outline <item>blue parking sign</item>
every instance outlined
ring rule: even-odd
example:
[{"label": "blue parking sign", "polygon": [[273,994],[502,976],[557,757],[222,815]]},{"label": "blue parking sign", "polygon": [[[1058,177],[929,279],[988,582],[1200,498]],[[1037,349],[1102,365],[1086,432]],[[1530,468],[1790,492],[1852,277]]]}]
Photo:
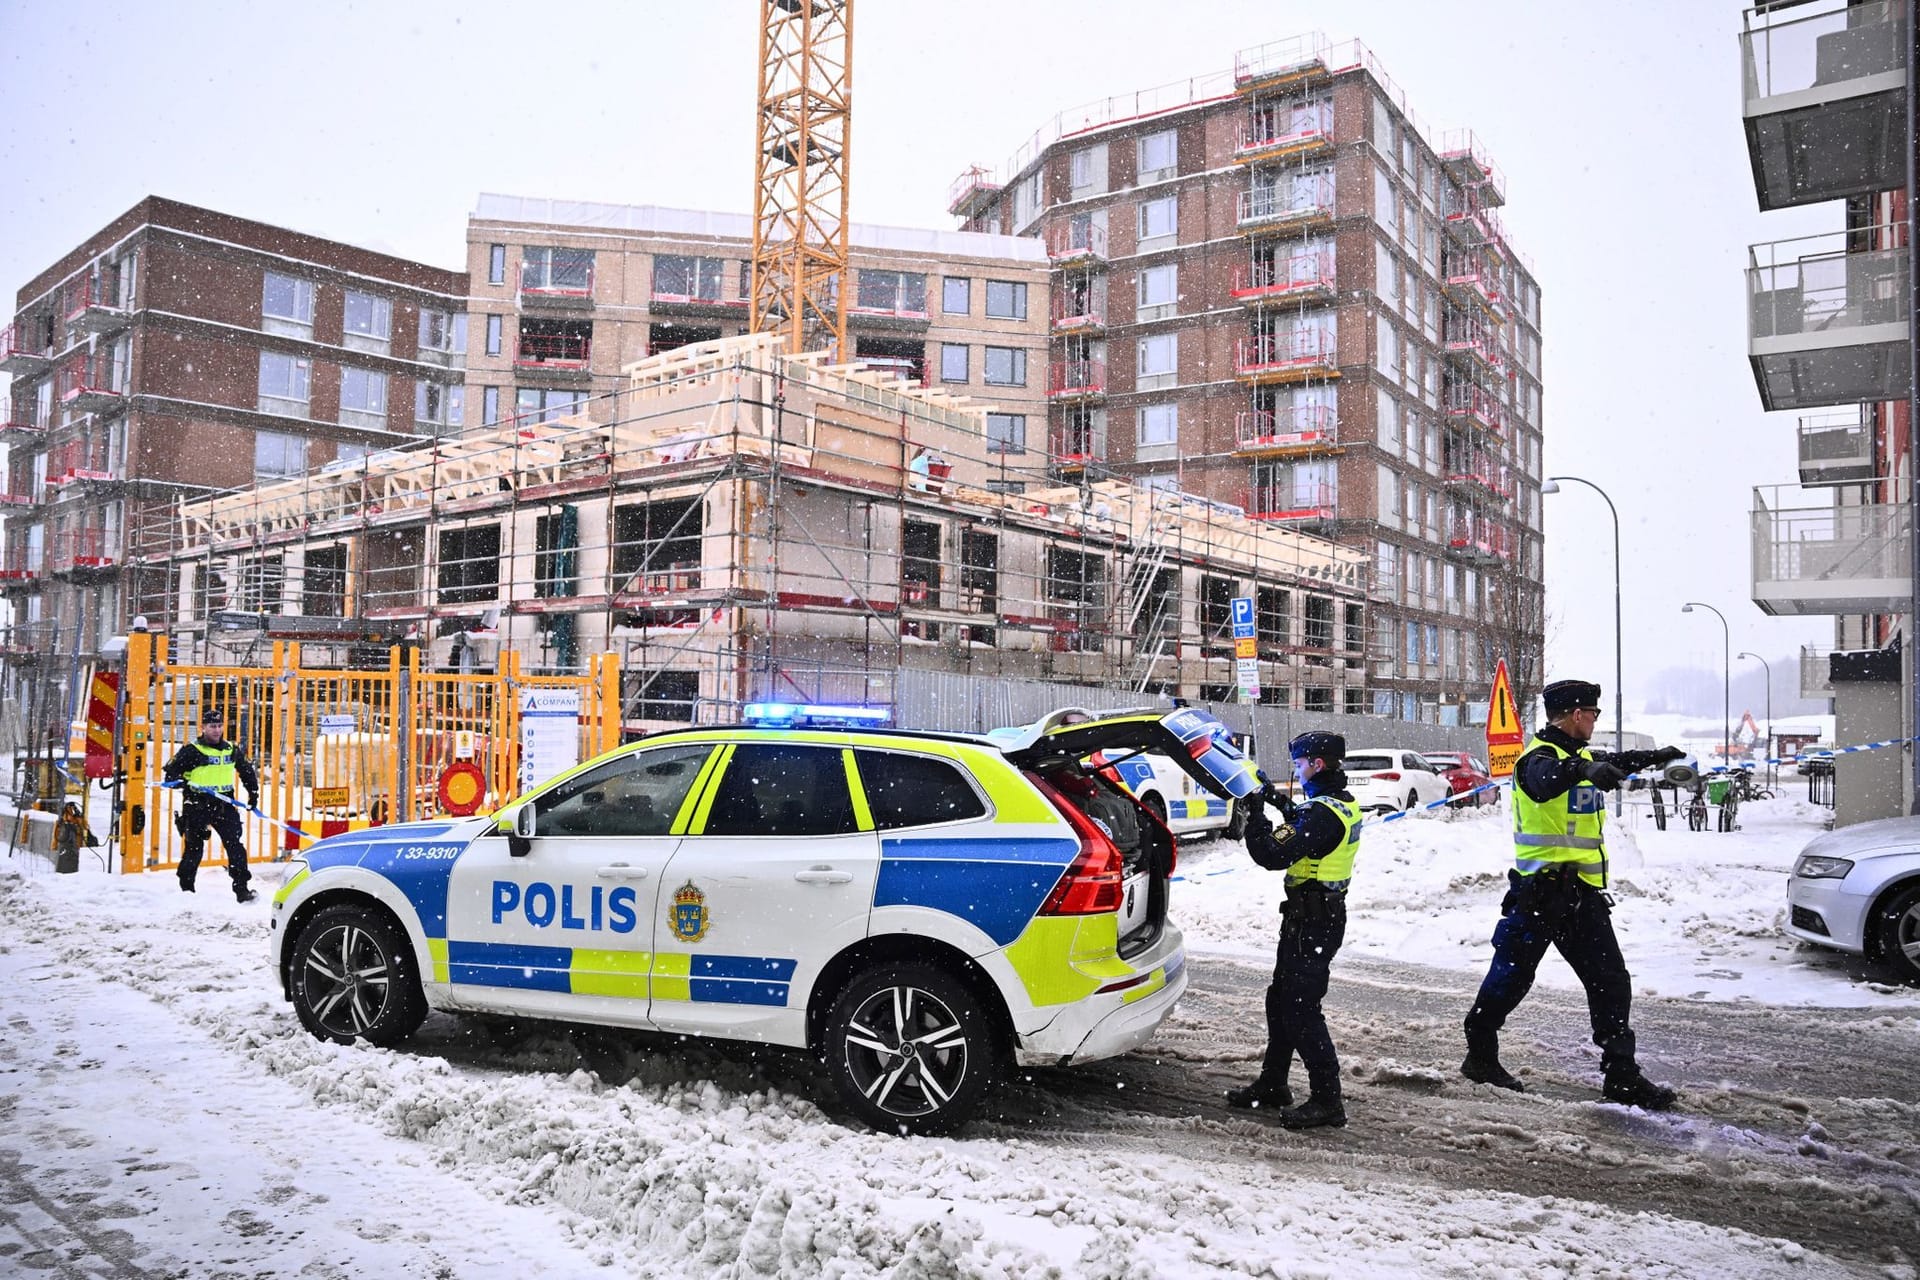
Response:
[{"label": "blue parking sign", "polygon": [[1250,597],[1232,597],[1230,618],[1234,639],[1253,639],[1256,634],[1255,623],[1254,600]]}]

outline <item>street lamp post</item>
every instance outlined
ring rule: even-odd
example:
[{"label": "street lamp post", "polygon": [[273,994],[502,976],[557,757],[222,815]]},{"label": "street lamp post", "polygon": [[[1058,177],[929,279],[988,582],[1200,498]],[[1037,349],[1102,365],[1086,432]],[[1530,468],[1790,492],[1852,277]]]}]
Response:
[{"label": "street lamp post", "polygon": [[1737,657],[1750,658],[1761,662],[1766,673],[1767,686],[1766,695],[1766,710],[1768,751],[1768,787],[1773,787],[1775,783],[1774,767],[1771,763],[1774,737],[1773,733],[1771,707],[1771,674],[1770,663],[1759,655],[1744,651]]},{"label": "street lamp post", "polygon": [[[1599,494],[1607,504],[1613,523],[1614,610],[1615,614],[1615,693],[1614,751],[1617,755],[1624,751],[1622,620],[1621,591],[1620,529],[1618,511],[1609,495],[1599,485],[1580,477],[1564,475],[1547,477],[1540,492],[1547,495],[1560,493],[1559,482],[1564,481],[1582,484]],[[1621,816],[1623,802],[1622,793],[1617,789],[1614,796],[1615,816]]]},{"label": "street lamp post", "polygon": [[1723,756],[1730,749],[1730,629],[1723,613],[1713,606],[1699,602],[1688,602],[1683,605],[1682,613],[1691,613],[1696,607],[1710,610],[1721,621],[1723,630]]}]

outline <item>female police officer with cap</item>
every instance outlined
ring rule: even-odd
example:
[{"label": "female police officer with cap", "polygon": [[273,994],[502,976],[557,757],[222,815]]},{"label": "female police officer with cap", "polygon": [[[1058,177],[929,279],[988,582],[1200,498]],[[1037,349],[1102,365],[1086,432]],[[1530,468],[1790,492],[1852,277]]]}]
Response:
[{"label": "female police officer with cap", "polygon": [[[1265,999],[1269,1038],[1260,1076],[1249,1085],[1229,1091],[1228,1105],[1238,1108],[1278,1107],[1281,1125],[1291,1129],[1345,1125],[1338,1061],[1321,1007],[1328,986],[1330,965],[1343,940],[1346,920],[1345,896],[1358,846],[1361,817],[1340,766],[1347,746],[1341,735],[1311,731],[1295,737],[1288,746],[1295,773],[1309,800],[1299,807],[1269,788],[1264,800],[1280,807],[1288,824],[1276,830],[1265,814],[1265,802],[1252,807],[1245,834],[1249,853],[1262,868],[1286,872],[1286,891],[1275,971]],[[1295,1108],[1287,1079],[1296,1051],[1307,1071],[1311,1096]]]}]

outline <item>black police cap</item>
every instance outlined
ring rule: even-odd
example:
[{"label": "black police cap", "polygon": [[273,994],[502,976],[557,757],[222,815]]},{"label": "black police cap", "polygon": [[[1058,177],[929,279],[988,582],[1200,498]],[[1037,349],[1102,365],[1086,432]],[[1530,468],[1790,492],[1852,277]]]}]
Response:
[{"label": "black police cap", "polygon": [[1296,736],[1289,743],[1289,756],[1295,759],[1310,757],[1339,762],[1347,752],[1344,736],[1336,733],[1321,731],[1309,731]]},{"label": "black police cap", "polygon": [[1598,708],[1600,704],[1601,686],[1595,683],[1576,679],[1568,679],[1549,684],[1541,691],[1545,711],[1550,717],[1562,715],[1580,708]]},{"label": "black police cap", "polygon": [[211,707],[202,712],[201,724],[225,724],[225,714],[223,710],[217,707]]}]

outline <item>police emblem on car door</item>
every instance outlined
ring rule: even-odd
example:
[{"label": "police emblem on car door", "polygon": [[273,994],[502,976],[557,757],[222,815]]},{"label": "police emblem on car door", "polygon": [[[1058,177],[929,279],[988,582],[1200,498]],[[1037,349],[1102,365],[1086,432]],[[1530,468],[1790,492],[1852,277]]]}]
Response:
[{"label": "police emblem on car door", "polygon": [[664,874],[689,820],[696,787],[715,752],[713,745],[681,743],[632,752],[601,762],[532,797],[535,833],[523,855],[515,856],[504,834],[480,837],[455,866],[449,896],[448,975],[462,1004],[577,1014],[637,1025],[645,1024],[654,974],[655,910],[672,891],[663,889]]}]

